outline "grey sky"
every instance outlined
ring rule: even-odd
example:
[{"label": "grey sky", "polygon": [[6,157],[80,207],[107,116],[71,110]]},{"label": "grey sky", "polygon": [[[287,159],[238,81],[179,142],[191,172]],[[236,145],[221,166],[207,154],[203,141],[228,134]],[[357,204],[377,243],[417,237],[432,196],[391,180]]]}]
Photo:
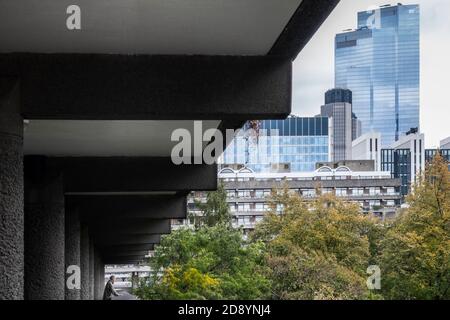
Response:
[{"label": "grey sky", "polygon": [[[426,134],[426,147],[434,147],[439,145],[439,141],[450,136],[450,27],[450,0],[417,0],[410,2],[403,2],[403,4],[420,4],[421,8],[421,130]],[[319,113],[320,106],[323,102],[324,92],[334,86],[334,35],[343,30],[356,27],[357,12],[367,9],[372,6],[388,4],[387,0],[342,0],[338,6],[307,46],[298,57],[294,65],[293,113],[302,116],[313,116]]]}]

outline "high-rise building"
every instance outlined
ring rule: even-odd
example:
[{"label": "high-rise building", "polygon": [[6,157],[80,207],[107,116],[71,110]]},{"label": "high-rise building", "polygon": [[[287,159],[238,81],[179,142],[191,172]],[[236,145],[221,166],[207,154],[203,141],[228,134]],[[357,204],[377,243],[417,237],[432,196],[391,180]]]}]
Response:
[{"label": "high-rise building", "polygon": [[354,113],[352,113],[352,141],[356,140],[358,138],[362,135],[362,124],[360,120],[358,119]]},{"label": "high-rise building", "polygon": [[352,92],[347,89],[333,89],[326,92],[325,97],[325,104],[321,108],[321,116],[330,118],[330,144],[331,142],[330,151],[330,160],[334,161],[351,160],[353,130],[352,126],[353,124],[352,103]]},{"label": "high-rise building", "polygon": [[358,13],[358,26],[357,30],[337,34],[335,41],[335,87],[351,89],[353,96],[353,111],[362,123],[362,134],[374,131],[382,133],[382,144],[385,148],[390,145],[411,128],[419,128],[420,83],[419,79],[420,71],[420,12],[418,5],[403,5],[399,4],[395,6],[383,6],[377,9]]},{"label": "high-rise building", "polygon": [[302,118],[296,117],[291,117],[285,120],[265,120],[260,122],[259,131],[256,136],[248,135],[242,130],[233,140],[219,159],[219,164],[221,168],[226,167],[231,167],[237,169],[244,167],[249,168],[258,173],[281,172],[303,172],[314,171],[317,162],[324,162],[329,160],[330,147],[329,136],[329,121],[327,117]]}]

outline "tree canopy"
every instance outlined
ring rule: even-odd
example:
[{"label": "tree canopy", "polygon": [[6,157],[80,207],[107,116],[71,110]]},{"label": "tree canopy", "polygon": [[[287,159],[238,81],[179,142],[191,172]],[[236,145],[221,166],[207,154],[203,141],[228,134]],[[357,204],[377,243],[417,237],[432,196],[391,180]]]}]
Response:
[{"label": "tree canopy", "polygon": [[446,161],[438,154],[434,160],[427,167],[423,176],[414,187],[412,192],[407,201],[409,207],[400,213],[399,217],[386,227],[386,234],[381,243],[379,259],[382,267],[383,277],[383,294],[388,299],[450,299],[450,175]]}]

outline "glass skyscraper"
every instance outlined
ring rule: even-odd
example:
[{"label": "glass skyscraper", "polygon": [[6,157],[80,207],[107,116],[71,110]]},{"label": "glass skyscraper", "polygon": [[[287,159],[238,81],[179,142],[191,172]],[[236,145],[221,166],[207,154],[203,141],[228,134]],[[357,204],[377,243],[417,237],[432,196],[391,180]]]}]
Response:
[{"label": "glass skyscraper", "polygon": [[420,11],[418,5],[400,5],[394,6],[383,6],[377,9],[358,13],[358,30],[336,34],[335,45],[335,87],[350,89],[353,93],[353,111],[361,121],[363,134],[373,131],[381,132],[383,146],[387,146],[397,140],[401,134],[406,132],[413,128],[419,128],[420,80]]},{"label": "glass skyscraper", "polygon": [[247,167],[258,173],[283,172],[305,172],[314,171],[317,162],[329,162],[329,121],[327,117],[302,118],[292,117],[285,120],[265,120],[260,122],[259,135],[247,135],[242,132],[238,135],[226,149],[219,161],[220,167],[235,166]]}]

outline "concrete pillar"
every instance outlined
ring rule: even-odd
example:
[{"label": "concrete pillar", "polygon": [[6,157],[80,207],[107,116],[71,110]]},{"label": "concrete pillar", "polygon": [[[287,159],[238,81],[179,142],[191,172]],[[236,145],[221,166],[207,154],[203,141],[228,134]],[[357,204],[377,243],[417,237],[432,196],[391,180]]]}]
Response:
[{"label": "concrete pillar", "polygon": [[104,265],[100,255],[96,247],[95,252],[95,282],[94,280],[95,286],[95,300],[102,300],[105,282],[104,275]]},{"label": "concrete pillar", "polygon": [[80,250],[81,287],[80,300],[89,300],[90,288],[90,275],[89,271],[90,267],[90,243],[89,236],[88,227],[84,222],[81,226]]},{"label": "concrete pillar", "polygon": [[63,300],[64,296],[65,276],[64,261],[65,225],[63,181],[61,173],[56,169],[52,168],[46,157],[26,157],[25,162],[25,298],[33,300]]},{"label": "concrete pillar", "polygon": [[81,286],[81,274],[78,275],[80,282],[80,287],[73,288],[69,288],[67,281],[71,282],[69,278],[73,275],[66,271],[74,266],[80,268],[80,240],[81,230],[80,217],[79,212],[76,207],[72,206],[66,206],[65,235],[65,263],[66,275],[65,298],[67,300],[80,300]]},{"label": "concrete pillar", "polygon": [[23,161],[23,121],[19,112],[19,88],[17,82],[12,79],[0,78],[0,240],[0,300],[14,300],[23,299],[24,257],[24,228]]},{"label": "concrete pillar", "polygon": [[95,255],[94,242],[91,236],[90,238],[89,259],[89,299],[94,301],[95,297]]}]

